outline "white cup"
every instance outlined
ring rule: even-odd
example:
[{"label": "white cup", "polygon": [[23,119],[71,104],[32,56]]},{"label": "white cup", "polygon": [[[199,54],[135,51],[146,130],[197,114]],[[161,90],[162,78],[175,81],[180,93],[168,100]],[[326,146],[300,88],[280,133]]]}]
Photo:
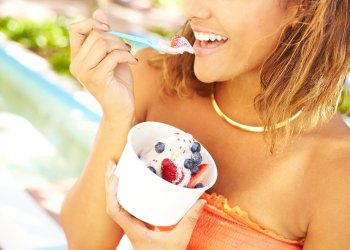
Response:
[{"label": "white cup", "polygon": [[138,157],[143,148],[152,145],[160,139],[171,135],[178,132],[185,133],[181,130],[170,125],[158,122],[143,122],[135,126],[129,131],[127,143],[122,154],[115,172],[119,179],[118,188],[118,200],[120,204],[124,209],[137,218],[143,221],[156,226],[169,226],[174,225],[180,221],[180,220],[191,207],[206,190],[213,186],[217,178],[217,169],[213,159],[202,144],[201,151],[203,162],[209,165],[206,175],[202,182],[204,187],[195,189],[178,186],[164,180],[149,170],[145,164]]}]

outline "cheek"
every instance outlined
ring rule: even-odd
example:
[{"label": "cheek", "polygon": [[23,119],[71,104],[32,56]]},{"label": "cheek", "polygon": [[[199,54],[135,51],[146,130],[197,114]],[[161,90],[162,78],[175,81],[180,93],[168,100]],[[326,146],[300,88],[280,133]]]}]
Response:
[{"label": "cheek", "polygon": [[261,66],[267,58],[271,55],[278,44],[279,39],[281,35],[281,30],[278,26],[273,29],[266,29],[255,32],[257,33],[252,32],[251,37],[245,45],[245,51],[241,53],[245,53],[244,58],[248,68],[257,68]]},{"label": "cheek", "polygon": [[285,25],[285,18],[284,14],[281,10],[270,8],[272,9],[264,14],[260,14],[250,18],[238,28],[236,30],[237,34],[239,34],[240,39],[235,40],[233,44],[233,53],[237,52],[239,58],[246,69],[254,69],[260,67],[263,63],[273,52],[277,45],[283,29]]}]

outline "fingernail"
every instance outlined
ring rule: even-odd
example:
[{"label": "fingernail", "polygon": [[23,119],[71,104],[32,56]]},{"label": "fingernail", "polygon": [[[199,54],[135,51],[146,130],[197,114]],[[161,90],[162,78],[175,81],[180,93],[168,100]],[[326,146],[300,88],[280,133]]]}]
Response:
[{"label": "fingernail", "polygon": [[106,24],[101,24],[101,28],[105,31],[107,31],[111,28]]},{"label": "fingernail", "polygon": [[95,27],[93,28],[99,30],[103,31],[107,31],[109,30],[109,26],[106,24],[101,23],[97,22],[98,23],[95,23],[93,27]]}]

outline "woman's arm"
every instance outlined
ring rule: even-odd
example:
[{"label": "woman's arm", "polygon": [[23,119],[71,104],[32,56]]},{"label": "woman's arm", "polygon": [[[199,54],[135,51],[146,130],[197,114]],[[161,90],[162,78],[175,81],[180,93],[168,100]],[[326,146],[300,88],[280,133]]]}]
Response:
[{"label": "woman's arm", "polygon": [[[117,68],[118,62],[112,60],[110,68],[113,72],[114,77],[133,80],[133,84],[127,85],[129,90],[134,92],[129,99],[124,100],[123,105],[116,103],[124,98],[116,98],[116,89],[112,86],[116,83],[109,79],[101,80],[98,79],[112,75],[103,68],[99,68],[106,59],[101,60],[97,58],[98,66],[93,67],[93,72],[84,70],[84,66],[94,60],[96,51],[104,47],[100,44],[93,49],[86,48],[85,44],[93,46],[88,37],[103,35],[91,32],[92,26],[101,26],[95,19],[104,19],[103,13],[94,14],[94,18],[78,23],[71,31],[72,62],[71,69],[74,74],[99,102],[104,112],[94,144],[87,163],[82,174],[71,190],[67,194],[61,210],[61,222],[67,238],[70,249],[115,249],[124,231],[106,214],[106,195],[104,181],[107,163],[110,159],[117,162],[126,143],[127,134],[131,126],[146,119],[148,106],[158,91],[157,79],[160,73],[148,65],[147,59],[151,54],[151,50],[142,50],[135,55],[139,59],[139,63],[133,64],[130,70],[126,64],[120,64],[121,68]],[[125,49],[114,37],[108,38],[102,37],[108,41],[104,49],[113,50],[104,56],[106,57],[110,54],[119,61],[123,58],[118,58],[119,48]],[[89,51],[89,55],[80,55]],[[108,39],[112,39],[109,46]],[[136,100],[128,102],[130,98]],[[126,56],[129,61],[133,59]],[[102,20],[105,24],[108,20]],[[115,51],[116,46],[118,51]]]},{"label": "woman's arm", "polygon": [[[107,163],[110,159],[117,162],[126,143],[127,134],[132,124],[144,120],[146,116],[148,91],[143,91],[147,88],[146,83],[148,74],[143,71],[148,70],[143,63],[139,63],[129,52],[129,48],[119,39],[111,37],[104,33],[105,29],[100,25],[108,23],[102,12],[95,12],[93,18],[74,24],[70,31],[72,61],[71,70],[73,74],[99,102],[104,112],[94,144],[83,172],[71,190],[67,194],[61,210],[61,222],[68,241],[69,249],[115,249],[123,233],[119,226],[106,214],[106,207],[104,181]],[[134,64],[132,72],[127,63]]]},{"label": "woman's arm", "polygon": [[115,249],[123,234],[121,228],[106,214],[105,187],[104,181],[107,163],[111,159],[118,160],[126,141],[126,136],[131,124],[131,120],[127,119],[118,121],[107,120],[103,118],[101,122],[94,146],[82,175],[66,196],[61,212],[61,222],[68,240],[69,249]]}]

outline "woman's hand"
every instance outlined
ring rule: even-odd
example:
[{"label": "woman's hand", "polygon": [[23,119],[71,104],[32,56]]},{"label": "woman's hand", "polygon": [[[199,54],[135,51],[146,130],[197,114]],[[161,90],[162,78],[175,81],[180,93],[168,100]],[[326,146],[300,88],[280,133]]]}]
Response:
[{"label": "woman's hand", "polygon": [[105,183],[107,207],[107,213],[124,231],[130,240],[135,250],[141,249],[144,250],[150,249],[151,250],[155,250],[159,249],[164,250],[177,249],[175,250],[186,249],[191,237],[192,232],[203,207],[207,202],[204,200],[200,200],[191,208],[177,225],[170,231],[155,231],[148,229],[144,223],[131,215],[120,206],[117,200],[117,193],[118,179],[114,174],[114,166],[113,162],[110,162],[106,173]]},{"label": "woman's hand", "polygon": [[71,60],[70,70],[73,74],[99,102],[103,110],[105,116],[113,118],[116,116],[123,118],[134,114],[133,80],[130,68],[128,64],[135,64],[139,61],[130,53],[130,46],[125,43],[120,39],[106,33],[109,29],[107,18],[101,10],[96,10],[91,18],[71,25],[70,30]]}]

